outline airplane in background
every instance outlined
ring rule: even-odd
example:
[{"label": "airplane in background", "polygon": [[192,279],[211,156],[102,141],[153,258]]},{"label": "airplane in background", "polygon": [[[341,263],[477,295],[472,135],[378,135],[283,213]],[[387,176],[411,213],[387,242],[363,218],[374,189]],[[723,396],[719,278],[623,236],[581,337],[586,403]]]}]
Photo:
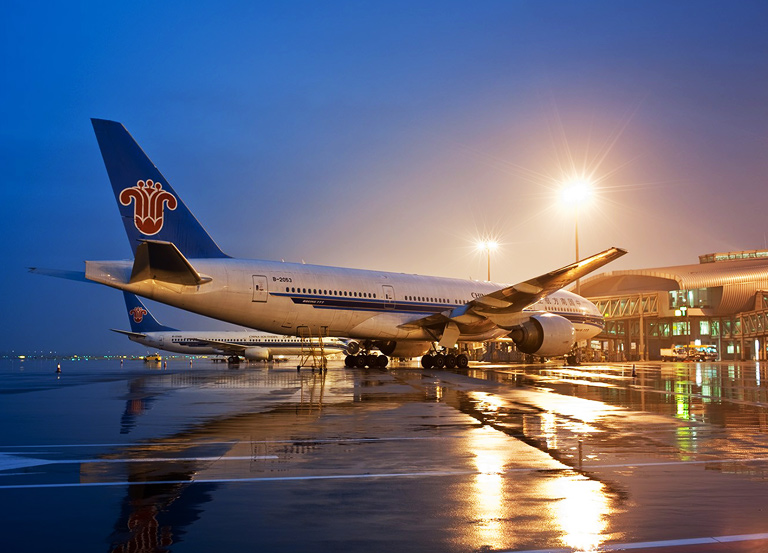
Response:
[{"label": "airplane in background", "polygon": [[[241,356],[247,360],[270,361],[277,356],[299,356],[307,353],[309,347],[320,348],[316,338],[311,344],[298,337],[260,334],[246,331],[182,331],[160,324],[136,295],[124,291],[125,302],[132,331],[109,329],[127,336],[132,341],[154,348],[190,355],[202,355],[211,354],[228,356],[229,363],[237,363]],[[328,338],[323,341],[323,351],[326,355],[346,352],[346,342],[335,338]]]},{"label": "airplane in background", "polygon": [[234,324],[278,334],[319,337],[334,336],[355,339],[348,347],[347,366],[386,366],[389,357],[422,357],[422,367],[467,366],[468,357],[457,345],[509,337],[523,353],[546,357],[569,354],[575,343],[595,336],[605,327],[602,315],[591,301],[561,289],[627,252],[616,247],[513,286],[459,279],[269,261],[235,259],[223,253],[123,125],[114,121],[91,119],[134,257],[133,261],[86,261],[85,279]]}]

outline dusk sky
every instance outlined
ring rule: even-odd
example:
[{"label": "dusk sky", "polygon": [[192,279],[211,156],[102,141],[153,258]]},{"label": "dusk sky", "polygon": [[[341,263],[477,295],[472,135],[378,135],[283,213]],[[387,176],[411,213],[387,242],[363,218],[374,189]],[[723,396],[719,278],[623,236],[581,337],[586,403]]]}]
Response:
[{"label": "dusk sky", "polygon": [[[562,180],[585,173],[597,183],[594,201],[579,212],[579,238],[582,257],[616,245],[630,251],[606,271],[695,263],[701,253],[765,248],[768,234],[768,2],[647,1],[325,2],[59,2],[9,1],[0,6],[2,53],[1,197],[3,318],[0,353],[143,353],[146,349],[107,329],[129,327],[121,292],[109,288],[28,274],[29,266],[83,271],[85,259],[128,259],[131,254],[89,118],[122,121],[226,254],[237,256],[485,280],[485,256],[475,250],[475,240],[488,235],[502,244],[492,257],[492,280],[513,284],[574,261],[574,214],[558,198]],[[150,310],[165,324],[185,329],[235,328],[149,301]]]}]

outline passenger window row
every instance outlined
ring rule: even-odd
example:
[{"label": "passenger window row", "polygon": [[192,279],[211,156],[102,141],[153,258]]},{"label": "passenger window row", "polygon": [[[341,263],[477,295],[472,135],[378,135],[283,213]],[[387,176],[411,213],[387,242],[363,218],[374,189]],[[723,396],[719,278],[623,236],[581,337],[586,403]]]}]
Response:
[{"label": "passenger window row", "polygon": [[414,296],[408,295],[403,298],[407,301],[417,301],[437,303],[443,303],[447,304],[449,303],[453,303],[457,305],[461,305],[466,302],[462,302],[459,300],[454,300],[452,301],[447,299],[441,298],[426,297],[420,296]]},{"label": "passenger window row", "polygon": [[297,288],[293,287],[286,287],[286,292],[295,293],[322,295],[369,298],[375,298],[377,297],[375,293],[351,291],[324,290],[318,289]]},{"label": "passenger window row", "polygon": [[[293,287],[286,287],[285,291],[289,293],[296,293],[350,297],[377,298],[377,294],[368,292],[346,291],[299,288]],[[462,305],[465,303],[460,300],[450,300],[443,298],[439,298],[407,295],[404,299],[407,301],[418,301],[436,303],[442,303],[446,304],[453,303],[457,305]]]}]

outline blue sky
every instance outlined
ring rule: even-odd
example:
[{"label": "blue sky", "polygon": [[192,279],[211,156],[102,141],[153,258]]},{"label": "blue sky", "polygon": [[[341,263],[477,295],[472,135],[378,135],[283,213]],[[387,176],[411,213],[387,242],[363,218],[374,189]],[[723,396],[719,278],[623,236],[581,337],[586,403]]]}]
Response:
[{"label": "blue sky", "polygon": [[[479,235],[490,234],[503,244],[492,260],[493,280],[516,283],[573,260],[573,214],[559,205],[557,187],[567,173],[588,172],[598,181],[595,202],[580,212],[580,247],[584,256],[616,244],[631,251],[613,269],[695,263],[699,254],[764,247],[768,230],[764,210],[768,153],[768,5],[764,2],[412,2],[220,2],[43,3],[10,1],[0,7],[2,51],[1,193],[3,318],[0,351],[143,352],[107,328],[128,328],[119,291],[31,275],[26,266],[83,269],[83,260],[131,257],[89,120],[94,116],[123,122],[226,253],[236,256],[484,279],[485,262],[472,245]],[[229,328],[222,324],[151,303],[161,322],[180,328]]]}]

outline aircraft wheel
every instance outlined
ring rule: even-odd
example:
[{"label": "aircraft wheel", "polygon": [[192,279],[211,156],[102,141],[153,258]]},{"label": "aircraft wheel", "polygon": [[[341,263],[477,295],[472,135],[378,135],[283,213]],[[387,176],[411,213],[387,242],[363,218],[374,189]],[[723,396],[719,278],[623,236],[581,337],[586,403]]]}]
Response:
[{"label": "aircraft wheel", "polygon": [[456,358],[456,363],[458,368],[463,369],[467,368],[469,360],[466,354],[459,354]]},{"label": "aircraft wheel", "polygon": [[345,359],[345,366],[348,368],[352,368],[356,367],[356,356],[352,355],[348,355]]},{"label": "aircraft wheel", "polygon": [[441,369],[445,367],[446,360],[445,359],[445,355],[439,353],[435,355],[434,356],[433,368]]},{"label": "aircraft wheel", "polygon": [[421,359],[421,364],[423,369],[431,369],[433,365],[434,361],[433,356],[431,355],[424,355]]},{"label": "aircraft wheel", "polygon": [[367,356],[362,354],[360,354],[355,356],[356,358],[356,367],[362,369],[366,367],[367,361]]},{"label": "aircraft wheel", "polygon": [[381,355],[377,357],[376,362],[377,360],[377,365],[379,368],[383,368],[387,367],[389,360],[389,358],[385,355]]},{"label": "aircraft wheel", "polygon": [[452,354],[447,354],[445,357],[445,364],[446,368],[450,369],[454,369],[455,368],[457,363],[456,360],[456,355],[451,353]]},{"label": "aircraft wheel", "polygon": [[367,365],[369,368],[373,368],[378,367],[378,356],[373,354],[369,354],[367,357]]}]

